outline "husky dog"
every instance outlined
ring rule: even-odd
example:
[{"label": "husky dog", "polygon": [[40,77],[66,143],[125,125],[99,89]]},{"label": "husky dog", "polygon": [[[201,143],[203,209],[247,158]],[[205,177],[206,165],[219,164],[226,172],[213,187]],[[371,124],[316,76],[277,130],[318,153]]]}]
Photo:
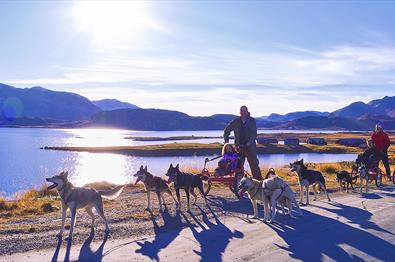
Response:
[{"label": "husky dog", "polygon": [[[296,203],[294,195],[290,187],[281,179],[277,177],[270,178],[263,181],[260,181],[248,176],[244,176],[240,182],[239,187],[239,194],[243,196],[246,191],[252,203],[254,213],[253,218],[258,218],[257,207],[257,201],[262,201],[264,205],[264,221],[270,222],[275,220],[276,210],[278,202],[283,204],[288,203],[289,212],[290,216],[291,214],[292,207],[290,206],[291,202]],[[283,183],[282,185],[281,180]]]},{"label": "husky dog", "polygon": [[327,197],[328,201],[331,201],[327,192],[325,180],[321,172],[314,170],[309,170],[304,164],[304,163],[303,159],[300,160],[290,164],[291,171],[295,172],[297,173],[300,187],[300,204],[303,204],[303,198],[304,192],[303,188],[305,188],[306,194],[306,205],[310,204],[309,203],[309,186],[311,185],[313,189],[314,193],[314,201],[316,200],[317,196],[317,192],[315,186],[315,185],[319,185],[320,187],[325,193]]},{"label": "husky dog", "polygon": [[160,210],[162,211],[162,198],[163,200],[163,204],[166,205],[165,202],[164,193],[166,193],[170,195],[173,199],[177,206],[177,202],[169,188],[169,187],[165,180],[159,177],[154,176],[150,173],[147,170],[147,166],[143,167],[143,165],[142,164],[139,170],[135,175],[134,173],[134,177],[137,177],[135,184],[137,184],[141,180],[144,184],[146,191],[148,204],[146,210],[150,211],[151,210],[150,205],[150,192],[153,191],[156,193],[158,198]]},{"label": "husky dog", "polygon": [[271,213],[274,219],[277,211],[277,203],[281,204],[283,214],[287,214],[285,211],[284,206],[287,206],[288,210],[288,215],[293,218],[292,211],[292,204],[295,204],[300,215],[302,214],[301,210],[295,198],[295,194],[291,188],[283,179],[276,175],[267,179],[263,180],[262,187],[267,191],[272,192],[278,189],[281,189],[280,195],[277,196],[275,200],[270,197],[271,209]]},{"label": "husky dog", "polygon": [[86,212],[91,216],[92,220],[91,226],[93,229],[95,218],[92,209],[95,208],[97,212],[104,222],[106,227],[105,232],[109,234],[109,229],[107,221],[104,215],[102,198],[113,199],[117,198],[121,193],[124,187],[125,186],[118,186],[111,190],[107,191],[98,191],[88,188],[74,187],[68,180],[68,172],[61,172],[61,173],[50,178],[46,178],[46,181],[50,182],[53,184],[47,188],[51,189],[56,188],[59,193],[61,198],[62,214],[62,222],[61,229],[57,236],[61,237],[63,233],[67,209],[69,208],[71,213],[71,219],[70,230],[68,239],[71,240],[72,238],[74,226],[75,226],[77,209],[85,208]]},{"label": "husky dog", "polygon": [[349,192],[349,188],[351,185],[351,189],[354,190],[353,184],[355,184],[358,177],[359,176],[356,176],[352,177],[352,176],[348,171],[343,170],[341,171],[336,172],[337,179],[336,177],[336,179],[340,186],[340,191],[342,191],[344,187],[345,189],[346,187],[346,192]]},{"label": "husky dog", "polygon": [[262,181],[256,180],[249,176],[244,176],[241,180],[238,188],[239,190],[239,196],[243,196],[246,191],[250,199],[253,207],[253,218],[256,219],[258,218],[257,205],[257,201],[259,201],[263,202],[264,206],[264,221],[268,221],[270,220],[269,209],[270,209],[269,204],[269,200],[268,196],[262,186]]},{"label": "husky dog", "polygon": [[274,168],[270,168],[267,173],[266,172],[265,179],[266,179],[277,176],[275,172]]},{"label": "husky dog", "polygon": [[169,182],[174,182],[174,185],[176,192],[178,203],[178,209],[182,208],[181,207],[180,194],[180,189],[184,189],[186,193],[187,199],[187,211],[190,211],[190,192],[194,197],[194,204],[196,203],[197,197],[194,191],[194,188],[198,188],[198,189],[205,201],[206,205],[208,205],[206,197],[203,190],[203,180],[209,179],[205,176],[200,176],[188,173],[182,172],[179,169],[179,163],[175,167],[171,164],[166,174]]},{"label": "husky dog", "polygon": [[360,163],[358,168],[358,172],[360,179],[360,192],[362,195],[362,192],[364,184],[365,184],[365,191],[367,194],[368,190],[369,173],[368,169],[364,163]]}]

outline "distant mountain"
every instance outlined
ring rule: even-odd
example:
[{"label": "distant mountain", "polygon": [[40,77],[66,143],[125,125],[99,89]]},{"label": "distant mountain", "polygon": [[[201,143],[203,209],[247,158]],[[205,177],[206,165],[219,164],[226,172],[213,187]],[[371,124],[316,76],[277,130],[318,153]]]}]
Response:
[{"label": "distant mountain", "polygon": [[87,122],[88,121],[62,121],[47,119],[43,119],[35,117],[20,117],[12,119],[7,118],[2,115],[0,115],[0,127],[42,127],[65,128],[73,128],[80,127],[84,126]]},{"label": "distant mountain", "polygon": [[329,130],[330,129],[334,130],[338,129],[353,130],[372,130],[374,126],[375,122],[366,121],[362,121],[354,119],[338,117],[333,117],[331,118],[323,116],[311,116],[297,119],[289,122],[281,126],[286,129],[325,129]]},{"label": "distant mountain", "polygon": [[[362,118],[366,118],[366,116],[382,117],[384,121],[387,117],[395,118],[395,96],[391,97],[387,96],[381,99],[374,100],[368,103],[360,102],[355,102],[345,107],[340,109],[333,112],[328,116],[332,117],[336,117],[357,118],[355,119]],[[382,120],[380,119],[374,118],[377,120]]]},{"label": "distant mountain", "polygon": [[92,115],[101,111],[101,109],[94,105],[86,98],[77,94],[66,92],[62,92],[52,91],[41,87],[23,88],[17,88],[4,84],[0,84],[0,103],[1,115],[6,119],[11,120],[23,117],[28,118],[53,119],[59,121],[73,121],[86,120],[90,119]]},{"label": "distant mountain", "polygon": [[[176,111],[157,109],[142,109],[132,104],[123,102],[113,99],[105,99],[92,102],[80,95],[68,92],[58,92],[49,90],[42,87],[22,88],[17,88],[0,83],[0,126],[43,126],[52,127],[101,126],[140,130],[215,130],[222,129],[237,116],[229,114],[217,114],[205,117],[193,116]],[[266,117],[255,117],[258,128],[279,129],[333,129],[356,130],[372,130],[377,122],[381,122],[386,130],[395,130],[395,96],[391,97],[387,96],[381,99],[372,100],[368,103],[356,102],[331,113],[326,112],[310,111],[292,112],[284,115],[272,114]]]},{"label": "distant mountain", "polygon": [[119,109],[134,109],[139,108],[139,107],[133,104],[125,102],[122,102],[116,99],[104,99],[100,100],[92,101],[92,103],[101,109],[105,111],[109,111]]},{"label": "distant mountain", "polygon": [[[113,127],[137,130],[214,130],[223,129],[232,120],[237,117],[233,115],[218,114],[206,117],[198,117],[190,116],[184,113],[176,111],[156,109],[121,109],[117,110],[100,112],[92,117],[91,126]],[[276,124],[268,121],[257,121],[259,127],[272,127]]]},{"label": "distant mountain", "polygon": [[264,117],[262,118],[269,121],[280,122],[285,122],[290,121],[301,118],[305,117],[314,116],[327,116],[331,113],[327,112],[311,111],[296,111],[298,112],[294,112],[288,113],[284,115],[273,113],[266,117]]}]

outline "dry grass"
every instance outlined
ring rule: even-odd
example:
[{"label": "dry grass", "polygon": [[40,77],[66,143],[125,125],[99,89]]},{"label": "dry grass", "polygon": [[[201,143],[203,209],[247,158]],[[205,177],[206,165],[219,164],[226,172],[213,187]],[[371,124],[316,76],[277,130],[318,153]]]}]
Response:
[{"label": "dry grass", "polygon": [[48,190],[47,186],[43,186],[37,189],[34,189],[23,192],[17,193],[13,200],[6,199],[4,198],[0,198],[0,218],[19,217],[26,217],[43,214],[57,210],[58,201],[55,201],[57,194],[54,190]]},{"label": "dry grass", "polygon": [[[9,199],[0,197],[0,220],[5,219],[20,217],[33,217],[35,216],[53,212],[59,210],[60,207],[59,196],[56,190],[48,190],[48,186],[44,185],[39,188],[17,193],[13,199]],[[111,189],[115,187],[115,185],[107,182],[97,182],[88,184],[83,187],[93,188],[97,190],[107,190]],[[111,200],[105,200],[104,203],[106,206],[111,205]]]}]

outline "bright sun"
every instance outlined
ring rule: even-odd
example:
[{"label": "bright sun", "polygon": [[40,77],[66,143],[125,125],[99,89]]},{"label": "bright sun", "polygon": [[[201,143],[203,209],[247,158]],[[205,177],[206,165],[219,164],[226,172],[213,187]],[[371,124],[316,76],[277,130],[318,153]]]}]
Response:
[{"label": "bright sun", "polygon": [[95,43],[100,44],[129,43],[138,41],[147,29],[155,29],[157,25],[149,14],[147,4],[142,2],[130,1],[82,1],[76,3],[73,9],[73,17],[77,26],[79,31],[83,31],[92,33]]}]

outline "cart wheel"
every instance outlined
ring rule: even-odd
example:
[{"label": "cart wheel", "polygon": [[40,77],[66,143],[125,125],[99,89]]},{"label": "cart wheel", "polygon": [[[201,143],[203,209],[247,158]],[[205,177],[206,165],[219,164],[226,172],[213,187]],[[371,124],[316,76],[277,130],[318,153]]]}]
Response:
[{"label": "cart wheel", "polygon": [[207,181],[203,181],[203,193],[206,197],[207,196],[211,188],[212,184],[210,177]]},{"label": "cart wheel", "polygon": [[381,171],[378,171],[375,181],[376,187],[378,187],[378,188],[382,186],[382,175]]},{"label": "cart wheel", "polygon": [[240,199],[243,197],[238,194],[238,187],[241,180],[244,176],[244,174],[242,173],[237,173],[236,175],[235,173],[234,181],[232,185],[232,187],[231,191],[235,194],[238,199]]}]

